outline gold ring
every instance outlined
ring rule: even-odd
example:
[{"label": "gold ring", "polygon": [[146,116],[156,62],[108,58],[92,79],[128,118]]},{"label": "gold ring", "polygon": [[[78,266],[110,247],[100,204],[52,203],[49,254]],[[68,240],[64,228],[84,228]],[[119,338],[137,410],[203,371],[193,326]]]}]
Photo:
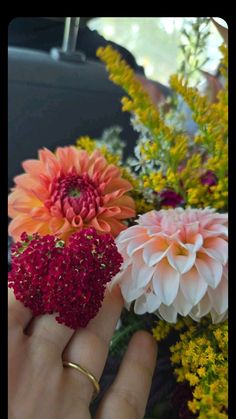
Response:
[{"label": "gold ring", "polygon": [[95,398],[98,394],[100,390],[100,386],[98,382],[94,376],[85,368],[80,366],[80,365],[70,362],[66,361],[63,361],[63,366],[66,367],[70,367],[75,369],[85,375],[90,381],[93,384],[94,388],[94,394],[93,398]]}]

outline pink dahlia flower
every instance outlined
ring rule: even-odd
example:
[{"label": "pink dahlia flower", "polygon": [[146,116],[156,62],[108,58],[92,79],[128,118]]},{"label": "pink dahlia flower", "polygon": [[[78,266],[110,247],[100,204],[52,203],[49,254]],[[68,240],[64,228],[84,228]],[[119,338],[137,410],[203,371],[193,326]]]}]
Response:
[{"label": "pink dahlia flower", "polygon": [[155,312],[160,317],[169,322],[176,322],[178,313],[183,316],[189,315],[196,321],[210,312],[213,322],[217,323],[227,318],[228,303],[227,292],[228,231],[227,226],[227,214],[220,214],[211,209],[186,209],[179,208],[158,211],[154,210],[138,217],[137,224],[120,233],[116,240],[117,246],[124,260],[121,270],[112,280],[111,286],[118,282],[124,298],[128,307],[135,300],[134,310],[138,315],[147,312]]},{"label": "pink dahlia flower", "polygon": [[128,181],[121,178],[121,172],[116,166],[109,164],[98,150],[89,155],[86,151],[77,150],[74,146],[57,148],[55,154],[47,149],[39,150],[39,160],[28,160],[23,163],[23,167],[26,173],[18,176],[14,179],[16,185],[9,197],[9,216],[13,219],[9,226],[9,234],[18,241],[23,230],[30,234],[37,232],[42,235],[49,234],[56,234],[63,239],[67,239],[71,234],[84,228],[93,227],[100,232],[111,233],[114,237],[127,227],[122,222],[127,218],[135,216],[134,203],[133,199],[125,193],[133,188]]}]

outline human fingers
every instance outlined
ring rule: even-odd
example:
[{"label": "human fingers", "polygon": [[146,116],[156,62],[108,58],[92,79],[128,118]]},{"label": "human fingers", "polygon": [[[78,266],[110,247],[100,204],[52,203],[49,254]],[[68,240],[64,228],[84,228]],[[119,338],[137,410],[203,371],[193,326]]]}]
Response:
[{"label": "human fingers", "polygon": [[45,352],[46,356],[53,352],[57,357],[57,361],[61,362],[62,354],[67,344],[75,332],[74,330],[56,321],[57,314],[44,314],[34,318],[30,323],[27,328],[26,332],[29,337],[29,343],[33,348],[37,346],[42,347],[42,352]]},{"label": "human fingers", "polygon": [[32,319],[32,313],[30,309],[25,307],[20,301],[16,300],[14,293],[12,289],[8,288],[8,319],[9,331],[13,331],[13,330],[17,332],[17,334],[23,334],[24,330]]},{"label": "human fingers", "polygon": [[121,365],[116,378],[114,382],[108,390],[102,400],[96,415],[96,419],[143,419],[147,402],[151,386],[153,372],[155,368],[157,351],[157,345],[150,333],[144,331],[140,331],[135,333],[130,342],[128,348]]},{"label": "human fingers", "polygon": [[[63,355],[63,359],[80,365],[82,367],[87,369],[99,381],[103,371],[108,353],[109,349],[109,344],[122,310],[123,306],[123,299],[121,295],[120,289],[117,285],[111,292],[107,290],[102,307],[97,316],[92,320],[91,320],[86,328],[78,330],[72,338],[67,347]],[[80,396],[89,403],[92,397],[93,390],[93,386],[86,376],[71,368],[66,368],[64,371],[65,376],[69,377],[73,383],[75,382],[80,386],[76,386],[76,391],[80,391]]]}]

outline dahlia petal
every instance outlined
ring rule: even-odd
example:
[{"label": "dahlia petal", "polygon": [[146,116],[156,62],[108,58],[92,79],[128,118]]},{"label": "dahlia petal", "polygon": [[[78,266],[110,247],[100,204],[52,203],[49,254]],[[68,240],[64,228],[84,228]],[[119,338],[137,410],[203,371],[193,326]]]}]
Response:
[{"label": "dahlia petal", "polygon": [[49,212],[44,208],[46,207],[34,207],[28,212],[35,220],[44,221],[49,221],[50,217],[51,219]]},{"label": "dahlia petal", "polygon": [[111,230],[111,226],[107,222],[102,219],[98,219],[96,216],[90,223],[95,229],[99,231],[110,232]]},{"label": "dahlia petal", "polygon": [[178,292],[178,293],[173,303],[174,307],[178,313],[182,315],[183,316],[187,316],[192,308],[192,304],[187,300],[181,290],[180,288]]},{"label": "dahlia petal", "polygon": [[[120,287],[121,289],[120,283],[122,282],[122,278],[125,272],[128,268],[132,269],[131,262],[131,261],[132,260],[128,259],[123,262],[119,272],[112,278],[111,282],[107,284],[107,288],[111,291],[112,290],[114,286],[118,284]],[[129,270],[130,276],[131,274],[131,270]],[[130,268],[129,266],[130,264]]]},{"label": "dahlia petal", "polygon": [[9,216],[13,218],[14,217],[20,213],[29,213],[30,210],[35,207],[40,207],[42,206],[42,202],[33,195],[30,193],[17,189],[16,188],[8,197],[8,212]]},{"label": "dahlia petal", "polygon": [[131,266],[129,266],[123,273],[119,280],[120,288],[121,288],[121,292],[124,298],[127,302],[130,302],[134,300],[143,294],[143,288],[141,288],[135,287],[131,277]]},{"label": "dahlia petal", "polygon": [[[131,261],[132,269],[131,276],[134,282],[135,282],[139,274],[139,272],[143,265],[144,265],[142,255],[142,249],[141,249],[137,251],[134,257],[129,257],[125,258],[125,262],[126,261],[130,260]],[[143,285],[146,286],[146,285],[147,284]]]},{"label": "dahlia petal", "polygon": [[[117,217],[121,212],[121,211],[120,207],[114,207],[110,206],[112,207],[106,207],[100,208],[99,212],[98,212],[100,216],[101,214],[105,217],[114,217],[118,218]],[[126,218],[125,216],[124,218]]]},{"label": "dahlia petal", "polygon": [[174,300],[178,292],[179,286],[179,273],[174,269],[170,266],[166,258],[159,262],[155,269],[155,273],[154,273],[152,282],[154,291],[161,299],[164,304],[168,307]]},{"label": "dahlia petal", "polygon": [[[63,211],[61,210],[60,203],[58,202],[56,202],[54,206],[53,204],[50,208],[50,212],[51,216],[56,217],[62,218],[61,217],[63,216]],[[66,213],[66,216],[71,217],[68,219],[72,219],[74,215],[74,213],[72,209],[70,208],[69,207]]]},{"label": "dahlia petal", "polygon": [[[133,264],[132,273],[132,280],[134,280],[134,284],[136,283],[138,287],[138,288],[143,287],[145,287],[151,280],[155,270],[155,268],[150,268],[147,266],[143,264],[143,261],[142,264],[137,263],[137,265],[135,264]],[[138,269],[139,266],[139,271]]]},{"label": "dahlia petal", "polygon": [[120,219],[133,218],[136,214],[134,209],[129,207],[121,206],[119,207],[120,211],[116,216],[117,219]]},{"label": "dahlia petal", "polygon": [[88,172],[89,162],[89,158],[88,153],[84,150],[75,150],[79,153],[77,153],[76,162],[74,162],[77,172],[82,174]]},{"label": "dahlia petal", "polygon": [[176,323],[177,317],[177,312],[173,305],[169,306],[167,306],[163,304],[161,304],[158,310],[158,312],[163,320],[164,320],[170,323]]},{"label": "dahlia petal", "polygon": [[194,253],[200,249],[203,243],[203,238],[201,234],[198,234],[196,235],[190,239],[185,243],[183,243],[179,241],[180,244],[189,251],[189,252]]},{"label": "dahlia petal", "polygon": [[158,235],[156,234],[160,233],[161,229],[160,226],[156,225],[155,226],[151,226],[147,227],[147,232],[149,236]]},{"label": "dahlia petal", "polygon": [[191,269],[195,262],[196,257],[196,253],[191,253],[185,249],[184,249],[186,254],[184,256],[182,249],[183,249],[182,245],[180,249],[180,247],[175,245],[176,246],[172,246],[167,254],[167,257],[170,264],[174,269],[178,270],[178,272],[182,274],[186,272]]},{"label": "dahlia petal", "polygon": [[122,253],[123,257],[124,258],[126,259],[124,260],[128,259],[127,248],[128,243],[117,243],[116,241],[116,243],[119,253]]},{"label": "dahlia petal", "polygon": [[163,217],[161,221],[161,227],[162,231],[165,231],[168,235],[172,235],[176,230],[176,224],[172,219],[168,219],[165,217]]},{"label": "dahlia petal", "polygon": [[82,156],[83,156],[85,160],[86,158],[87,153],[82,153],[74,147],[70,146],[68,147],[58,147],[56,150],[55,155],[64,174],[67,174],[72,168],[76,168]]},{"label": "dahlia petal", "polygon": [[16,209],[14,204],[18,197],[20,193],[18,189],[14,190],[8,195],[8,216],[12,218],[17,217],[15,216],[19,215],[19,211]]},{"label": "dahlia petal", "polygon": [[159,262],[159,261],[165,257],[170,247],[169,243],[164,239],[161,237],[156,238],[155,236],[155,238],[150,240],[146,245],[144,248],[143,253],[143,258],[145,262],[148,266],[152,266]]},{"label": "dahlia petal", "polygon": [[217,237],[221,236],[228,237],[228,228],[225,226],[221,224],[215,224],[208,226],[206,230],[205,228],[203,231],[204,238],[217,236]]},{"label": "dahlia petal", "polygon": [[189,237],[196,236],[198,234],[199,230],[199,221],[193,221],[195,222],[185,224],[184,227],[185,233],[187,238]]},{"label": "dahlia petal", "polygon": [[39,226],[37,232],[42,236],[44,236],[48,234],[51,234],[51,230],[50,230],[48,222],[45,222],[40,225],[42,226]]},{"label": "dahlia petal", "polygon": [[148,234],[147,236],[146,232],[145,228],[141,227],[135,225],[126,229],[125,231],[122,231],[116,239],[116,243],[119,244],[129,241],[132,239],[142,235],[143,236],[144,234],[146,238],[148,238]]},{"label": "dahlia petal", "polygon": [[[68,210],[67,208],[65,216],[67,220],[69,220],[70,223],[72,223],[73,218],[75,214],[73,209],[71,208],[73,207],[68,207]],[[52,215],[54,216],[58,215],[59,217],[59,215],[56,211],[56,213],[52,211],[52,207],[51,209]],[[55,209],[58,210],[58,209],[55,205]]]},{"label": "dahlia petal", "polygon": [[193,320],[198,321],[203,317],[210,312],[212,306],[208,295],[207,292],[206,292],[204,296],[198,304],[193,307],[189,314],[189,315]]},{"label": "dahlia petal", "polygon": [[212,318],[212,323],[215,324],[225,321],[228,317],[228,310],[225,310],[227,311],[219,315],[213,308],[210,313]]},{"label": "dahlia petal", "polygon": [[124,230],[128,227],[127,226],[123,224],[114,218],[110,218],[112,219],[106,220],[108,221],[111,228],[110,233],[111,234],[115,237],[123,230]]},{"label": "dahlia petal", "polygon": [[46,174],[48,174],[51,178],[55,178],[58,174],[60,171],[60,166],[58,162],[53,155],[53,158],[48,158],[48,159],[45,163]]},{"label": "dahlia petal", "polygon": [[96,213],[95,208],[90,208],[86,216],[85,221],[89,221],[96,216]]},{"label": "dahlia petal", "polygon": [[142,215],[139,215],[138,223],[143,226],[145,227],[149,226],[158,225],[160,224],[162,218],[161,215],[161,211],[152,210],[147,213]]},{"label": "dahlia petal", "polygon": [[161,302],[160,298],[151,292],[152,293],[146,293],[139,297],[136,301],[134,305],[134,312],[137,314],[143,314],[147,312],[150,313],[152,313],[158,309],[161,303]]},{"label": "dahlia petal", "polygon": [[79,211],[80,215],[82,218],[82,219],[86,219],[87,218],[88,210],[86,206],[84,205],[82,205],[82,209]]},{"label": "dahlia petal", "polygon": [[223,277],[221,281],[218,286],[214,289],[213,289],[209,287],[208,290],[208,294],[212,305],[216,312],[220,315],[224,313],[228,308],[228,281]]},{"label": "dahlia petal", "polygon": [[82,228],[83,226],[83,221],[80,215],[75,215],[77,216],[73,216],[72,221],[71,223],[73,227],[78,228]]},{"label": "dahlia petal", "polygon": [[206,291],[208,286],[204,279],[201,277],[195,266],[193,266],[189,271],[184,274],[182,274],[180,281],[180,286],[183,293],[185,297],[192,305],[196,305],[201,299],[204,295]]},{"label": "dahlia petal", "polygon": [[24,190],[30,190],[36,188],[39,184],[39,179],[37,179],[29,174],[25,173],[27,174],[22,174],[17,176],[13,179],[16,185],[20,187]]},{"label": "dahlia petal", "polygon": [[45,147],[44,148],[39,150],[38,153],[39,157],[39,161],[44,164],[48,162],[46,161],[49,159],[56,159],[55,156],[50,150]]},{"label": "dahlia petal", "polygon": [[38,176],[38,178],[32,176],[28,174],[23,174],[19,175],[14,178],[14,182],[16,183],[16,187],[15,192],[18,190],[24,197],[27,193],[30,196],[35,197],[42,202],[43,202],[47,199],[49,195],[48,189],[48,179],[44,186],[44,184],[42,184],[42,175]]},{"label": "dahlia petal", "polygon": [[[228,222],[228,214],[226,213],[215,213],[215,209],[213,209],[212,213],[212,215],[210,211],[208,215],[206,212],[206,216],[204,219],[204,216],[200,222],[200,224],[204,227],[210,227],[208,226],[216,223],[217,225],[218,223],[223,224]],[[209,214],[211,214],[210,218],[209,215]],[[213,218],[212,216],[213,214]]]},{"label": "dahlia petal", "polygon": [[59,233],[63,233],[61,234],[68,232],[66,231],[70,231],[73,230],[71,226],[71,225],[68,220],[64,218],[63,221],[63,223],[59,231],[57,232]]},{"label": "dahlia petal", "polygon": [[146,235],[142,235],[144,236],[139,236],[135,238],[133,238],[130,242],[127,247],[127,252],[129,256],[131,256],[138,250],[142,248],[146,245],[145,238],[146,240]]},{"label": "dahlia petal", "polygon": [[199,252],[198,251],[195,264],[198,271],[200,275],[204,278],[208,285],[212,287],[212,288],[216,288],[220,281],[222,276],[223,269],[222,264],[208,256],[209,255]]},{"label": "dahlia petal", "polygon": [[[114,189],[112,185],[113,184],[115,183],[117,185],[125,185],[126,183],[130,185],[130,184],[128,181],[120,179],[119,177],[120,175],[120,171],[117,166],[111,164],[106,167],[106,168],[103,172],[100,177],[100,180],[106,182],[107,184],[106,188],[105,189],[105,193],[108,193]],[[120,188],[120,186],[117,187]]]},{"label": "dahlia petal", "polygon": [[[105,158],[101,155],[99,156],[97,156],[95,160],[91,165],[89,168],[88,173],[91,177],[93,180],[93,175],[95,175],[95,176],[99,174],[99,178],[101,176],[101,172],[107,167],[107,163]],[[93,155],[91,155],[91,163],[93,159]]]},{"label": "dahlia petal", "polygon": [[52,234],[56,234],[59,230],[60,231],[64,223],[64,219],[63,218],[51,217],[51,220],[50,218],[48,225],[49,223],[49,228],[52,233]]},{"label": "dahlia petal", "polygon": [[133,199],[128,195],[124,195],[120,197],[113,201],[112,200],[112,205],[121,207],[122,206],[131,208],[135,209],[135,203]]},{"label": "dahlia petal", "polygon": [[219,238],[207,238],[204,243],[202,251],[211,257],[215,259],[224,265],[227,261],[228,257],[228,244],[224,239],[217,237]]},{"label": "dahlia petal", "polygon": [[146,313],[147,311],[147,305],[146,294],[142,294],[138,299],[136,299],[134,306],[134,312],[137,314],[141,315]]},{"label": "dahlia petal", "polygon": [[28,234],[31,234],[37,232],[42,225],[42,222],[37,222],[37,221],[30,218],[26,215],[24,214],[20,214],[12,220],[9,224],[8,231],[10,236],[12,236],[15,240],[19,240],[22,233],[22,232],[27,231]]},{"label": "dahlia petal", "polygon": [[107,189],[109,188],[106,187],[103,192],[103,201],[104,205],[108,204],[112,205],[116,205],[115,204],[120,197],[121,199],[123,195],[131,189],[132,189],[131,187],[127,188],[118,188],[118,186],[113,182],[114,183],[110,185],[111,192],[107,192]]},{"label": "dahlia petal", "polygon": [[38,177],[44,170],[44,166],[41,161],[34,159],[28,159],[30,160],[25,160],[22,164],[23,167],[26,172],[32,176]]},{"label": "dahlia petal", "polygon": [[226,277],[224,278],[228,280],[228,264],[224,266],[223,269],[223,276]]}]

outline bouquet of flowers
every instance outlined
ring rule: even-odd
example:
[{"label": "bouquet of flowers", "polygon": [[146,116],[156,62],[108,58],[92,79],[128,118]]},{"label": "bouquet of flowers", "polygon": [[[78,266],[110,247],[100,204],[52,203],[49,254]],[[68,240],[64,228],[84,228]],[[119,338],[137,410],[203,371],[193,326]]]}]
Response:
[{"label": "bouquet of flowers", "polygon": [[148,409],[149,418],[227,418],[227,335],[228,331],[227,246],[228,151],[227,140],[228,131],[227,78],[227,48],[223,45],[221,49],[222,54],[221,71],[226,81],[219,93],[215,103],[211,103],[181,76],[176,75],[171,78],[171,86],[185,101],[192,111],[192,117],[199,128],[195,135],[188,135],[175,121],[176,113],[168,114],[154,104],[132,70],[112,47],[100,48],[96,53],[106,65],[111,80],[122,87],[128,95],[122,99],[123,110],[131,112],[133,125],[139,135],[134,157],[123,163],[122,158],[122,144],[117,141],[119,131],[114,135],[113,142],[100,141],[86,137],[79,138],[73,146],[39,150],[38,159],[23,161],[24,173],[14,178],[15,186],[9,196],[9,215],[12,219],[9,226],[9,233],[15,241],[12,251],[12,266],[9,275],[9,287],[13,288],[16,297],[32,310],[34,315],[58,312],[57,321],[73,328],[84,327],[97,313],[103,300],[105,288],[119,284],[125,303],[120,324],[111,343],[111,357],[121,355],[132,333],[139,328],[150,330],[159,343],[159,358],[168,357],[172,378],[170,387],[161,401],[156,399]]}]

